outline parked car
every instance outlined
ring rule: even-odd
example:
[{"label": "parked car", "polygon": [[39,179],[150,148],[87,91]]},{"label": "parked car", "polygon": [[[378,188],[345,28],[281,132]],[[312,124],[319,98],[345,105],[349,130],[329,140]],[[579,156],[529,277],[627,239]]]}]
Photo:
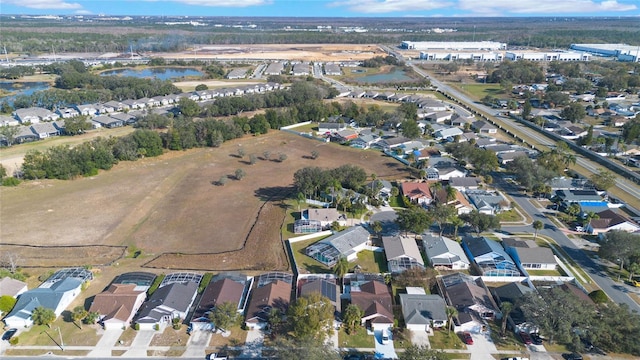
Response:
[{"label": "parked car", "polygon": [[17,329],[15,328],[11,328],[4,333],[2,337],[2,340],[9,340],[14,336],[17,331]]},{"label": "parked car", "polygon": [[562,355],[564,359],[569,360],[583,360],[583,358],[581,354],[577,353],[573,352],[575,353],[566,353]]},{"label": "parked car", "polygon": [[632,279],[631,282],[632,285],[636,287],[640,287],[640,280]]},{"label": "parked car", "polygon": [[522,330],[519,334],[524,344],[529,345],[531,345],[533,342],[529,334],[523,331]]},{"label": "parked car", "polygon": [[468,332],[463,332],[462,334],[461,332],[461,337],[464,343],[468,345],[473,345],[473,339],[470,333]]},{"label": "parked car", "polygon": [[530,336],[532,340],[533,344],[537,345],[541,345],[543,344],[543,340],[538,333],[531,333]]},{"label": "parked car", "polygon": [[211,353],[206,356],[206,359],[209,360],[228,360],[228,356],[226,353],[220,352],[218,353]]},{"label": "parked car", "polygon": [[381,338],[381,343],[384,344],[388,344],[390,341],[390,335],[388,330],[383,330]]}]

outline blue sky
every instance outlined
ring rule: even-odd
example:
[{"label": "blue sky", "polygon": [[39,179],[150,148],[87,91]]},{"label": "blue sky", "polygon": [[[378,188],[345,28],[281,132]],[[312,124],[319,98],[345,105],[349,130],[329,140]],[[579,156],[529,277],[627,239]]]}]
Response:
[{"label": "blue sky", "polygon": [[117,15],[178,15],[201,16],[266,16],[343,17],[402,17],[505,16],[640,16],[640,0],[2,0],[0,7],[0,14],[94,14]]}]

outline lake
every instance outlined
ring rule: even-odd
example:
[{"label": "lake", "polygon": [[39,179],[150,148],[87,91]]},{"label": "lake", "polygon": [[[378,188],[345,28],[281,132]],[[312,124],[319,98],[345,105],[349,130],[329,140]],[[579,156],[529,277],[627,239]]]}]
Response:
[{"label": "lake", "polygon": [[0,89],[7,91],[12,95],[0,97],[0,101],[7,100],[11,106],[16,97],[20,95],[30,95],[37,91],[45,90],[50,88],[50,84],[46,82],[22,82],[0,81]]},{"label": "lake", "polygon": [[403,70],[396,69],[392,72],[366,76],[357,79],[358,82],[375,83],[382,83],[403,82],[412,81],[413,79],[407,75]]},{"label": "lake", "polygon": [[193,68],[165,67],[161,68],[131,69],[122,69],[106,71],[99,74],[102,76],[123,76],[141,78],[156,78],[162,80],[167,80],[177,78],[198,76],[203,76],[203,73]]}]

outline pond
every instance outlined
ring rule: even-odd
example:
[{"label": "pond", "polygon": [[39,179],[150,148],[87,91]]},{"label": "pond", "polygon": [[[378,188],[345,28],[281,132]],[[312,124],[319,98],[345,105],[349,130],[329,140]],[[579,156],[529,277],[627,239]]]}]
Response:
[{"label": "pond", "polygon": [[167,80],[177,78],[196,76],[203,76],[203,73],[193,68],[167,67],[161,68],[131,69],[122,69],[106,71],[99,74],[102,76],[112,76],[114,75],[141,78],[156,78],[162,80]]},{"label": "pond", "polygon": [[372,83],[382,83],[403,82],[412,81],[413,79],[406,75],[404,71],[396,68],[393,72],[386,73],[382,73],[374,75],[365,76],[357,79],[357,81],[361,82]]},{"label": "pond", "polygon": [[7,96],[0,96],[0,101],[7,101],[11,106],[18,95],[30,95],[37,91],[45,90],[50,88],[50,84],[46,82],[22,82],[0,81],[0,90],[2,90],[11,93]]}]

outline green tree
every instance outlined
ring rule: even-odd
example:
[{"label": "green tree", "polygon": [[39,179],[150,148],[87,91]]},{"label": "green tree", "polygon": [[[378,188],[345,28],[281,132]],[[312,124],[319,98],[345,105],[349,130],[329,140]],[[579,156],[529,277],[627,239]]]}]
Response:
[{"label": "green tree", "polygon": [[208,86],[205,84],[200,84],[195,87],[195,91],[201,91],[208,90]]},{"label": "green tree", "polygon": [[429,208],[428,213],[431,219],[436,223],[437,223],[440,231],[440,235],[442,235],[444,228],[444,224],[450,220],[456,214],[456,210],[453,206],[445,205],[440,205],[438,204]]},{"label": "green tree", "polygon": [[333,272],[339,279],[343,279],[344,275],[348,273],[349,267],[349,263],[346,257],[342,256],[341,256],[336,263],[333,268]]},{"label": "green tree", "polygon": [[589,292],[589,297],[597,304],[601,304],[605,303],[609,301],[609,299],[605,292],[603,290],[597,289],[599,290],[595,290],[590,293]]},{"label": "green tree", "polygon": [[275,360],[341,360],[341,357],[339,353],[329,345],[319,341],[294,339],[279,337],[274,343],[272,347]]},{"label": "green tree", "polygon": [[2,295],[4,296],[0,296],[0,316],[3,316],[9,313],[13,308],[14,307],[17,300],[12,296],[6,295]]},{"label": "green tree", "polygon": [[539,230],[543,229],[544,225],[541,220],[535,220],[532,224],[533,227],[535,231],[534,234],[534,242],[537,238],[537,237]]},{"label": "green tree", "polygon": [[500,222],[497,216],[479,213],[476,209],[470,213],[462,215],[461,218],[472,226],[475,230],[478,235],[481,233],[490,229],[494,229],[496,230],[501,228]]},{"label": "green tree", "polygon": [[200,114],[201,110],[201,109],[197,102],[191,99],[184,97],[179,100],[178,104],[178,108],[181,113],[186,117],[190,118]]},{"label": "green tree", "polygon": [[214,324],[215,328],[221,330],[226,331],[231,327],[238,324],[241,320],[240,314],[237,310],[237,306],[233,303],[229,302],[225,302],[218,305],[209,313],[209,320]]},{"label": "green tree", "polygon": [[560,116],[565,119],[573,123],[577,122],[581,120],[586,116],[586,112],[584,106],[577,102],[573,102],[567,106],[561,111]]},{"label": "green tree", "polygon": [[454,228],[454,238],[457,238],[458,232],[459,227],[464,225],[464,221],[458,216],[456,216],[451,219],[451,224]]},{"label": "green tree", "polygon": [[[0,126],[0,137],[2,137],[5,139],[7,146],[11,146],[14,142],[15,138],[19,131],[19,127],[17,126],[10,126],[6,125],[4,126]],[[0,142],[0,146],[2,143],[4,142]]]},{"label": "green tree", "polygon": [[512,312],[513,308],[514,307],[512,303],[507,301],[505,301],[501,303],[500,308],[502,313],[501,326],[501,334],[503,335],[505,334],[508,321],[509,314]]},{"label": "green tree", "polygon": [[427,346],[423,345],[411,345],[406,348],[404,352],[400,352],[398,356],[398,360],[445,360],[449,357],[443,352],[439,350],[432,349]]},{"label": "green tree", "polygon": [[87,121],[87,118],[84,116],[77,116],[73,117],[64,119],[64,133],[68,135],[76,135],[81,134],[88,130],[92,129],[92,125],[90,121]]},{"label": "green tree", "polygon": [[328,298],[322,296],[318,293],[313,293],[309,295],[300,297],[288,308],[287,316],[292,332],[292,336],[298,339],[307,340],[323,341],[331,330],[332,331],[333,316],[335,309]]},{"label": "green tree", "polygon": [[355,334],[361,326],[362,317],[365,313],[359,307],[354,304],[349,304],[346,308],[343,314],[343,325],[347,334]]},{"label": "green tree", "polygon": [[593,174],[590,178],[590,180],[593,184],[598,190],[606,190],[615,185],[616,178],[614,174],[606,169],[600,168],[596,174]]},{"label": "green tree", "polygon": [[39,325],[46,325],[51,329],[51,324],[55,321],[56,317],[54,310],[40,306],[34,309],[32,313],[31,318],[34,324]]},{"label": "green tree", "polygon": [[379,221],[375,221],[371,224],[371,228],[376,235],[379,235],[383,229],[382,223]]},{"label": "green tree", "polygon": [[73,310],[71,316],[73,321],[76,326],[81,329],[81,321],[85,318],[87,317],[88,313],[83,306],[76,306]]},{"label": "green tree", "polygon": [[421,208],[416,206],[411,206],[411,207],[404,209],[399,210],[397,213],[397,218],[395,221],[398,226],[402,230],[406,232],[412,232],[418,234],[422,233],[426,229],[432,224],[432,220],[427,212]]},{"label": "green tree", "polygon": [[162,140],[157,132],[149,130],[137,129],[139,130],[134,131],[132,135],[137,145],[139,155],[145,157],[153,157],[161,155],[163,153]]},{"label": "green tree", "polygon": [[[631,281],[635,275],[640,274],[640,263],[638,262],[633,262],[628,266],[629,276],[628,280]],[[639,253],[636,255],[640,255],[640,253]]]},{"label": "green tree", "polygon": [[622,270],[626,264],[632,263],[631,259],[640,257],[640,235],[635,234],[622,231],[610,231],[605,234],[604,239],[600,240],[600,246],[598,254],[603,258],[613,262],[620,262],[620,269]]},{"label": "green tree", "polygon": [[529,100],[526,100],[523,106],[522,115],[523,118],[526,119],[531,115],[532,106]]},{"label": "green tree", "polygon": [[273,333],[279,333],[283,324],[283,315],[282,311],[278,308],[276,307],[272,307],[267,315],[267,322],[269,326],[269,327]]},{"label": "green tree", "polygon": [[415,120],[406,119],[408,120],[405,120],[401,123],[402,135],[410,139],[414,139],[418,138],[422,135],[422,131]]}]

